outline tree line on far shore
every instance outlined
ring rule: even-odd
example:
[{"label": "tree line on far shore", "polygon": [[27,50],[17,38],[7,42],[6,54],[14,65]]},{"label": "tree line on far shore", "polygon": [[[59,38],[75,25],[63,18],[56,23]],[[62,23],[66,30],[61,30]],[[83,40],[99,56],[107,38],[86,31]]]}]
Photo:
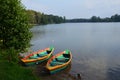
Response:
[{"label": "tree line on far shore", "polygon": [[50,14],[50,15],[39,12],[32,10],[26,10],[26,12],[29,18],[29,20],[28,20],[30,24],[39,24],[37,25],[49,24],[56,23],[54,24],[63,23],[65,22],[65,17],[58,16]]},{"label": "tree line on far shore", "polygon": [[74,22],[72,23],[81,22],[120,22],[120,15],[116,14],[114,15],[110,16],[112,17],[100,18],[99,16],[97,17],[98,16],[93,16],[89,19],[80,18],[76,19],[67,19],[66,22]]}]

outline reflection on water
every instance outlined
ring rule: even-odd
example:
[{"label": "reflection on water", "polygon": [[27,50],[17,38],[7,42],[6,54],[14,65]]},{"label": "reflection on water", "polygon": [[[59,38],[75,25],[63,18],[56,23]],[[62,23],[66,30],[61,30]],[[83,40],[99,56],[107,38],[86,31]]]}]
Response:
[{"label": "reflection on water", "polygon": [[31,31],[32,31],[34,36],[33,37],[32,39],[33,41],[38,40],[42,37],[44,37],[46,30],[44,27],[45,26],[38,26],[31,29]]},{"label": "reflection on water", "polygon": [[107,75],[108,73],[108,80],[120,80],[120,66],[118,67],[114,68],[116,67],[108,69]]},{"label": "reflection on water", "polygon": [[[40,77],[40,79],[45,80],[75,80],[75,77],[70,74],[69,73],[71,69],[71,64],[69,65],[63,70],[58,73],[51,75],[48,73],[45,67],[42,67],[46,64],[44,62],[44,64],[37,66],[36,66],[35,70],[36,68],[35,73],[36,75]],[[59,76],[58,77],[58,75],[59,75]]]},{"label": "reflection on water", "polygon": [[[30,43],[34,45],[31,48],[33,51],[41,49],[44,49],[45,47],[54,46],[55,48],[54,54],[55,54],[62,51],[66,49],[70,49],[73,55],[72,66],[71,64],[71,69],[67,74],[75,76],[78,73],[82,74],[82,78],[85,80],[120,80],[120,61],[119,63],[120,55],[120,27],[120,23],[68,23],[64,24],[55,24],[43,26],[38,26],[34,27],[31,31],[35,34],[32,35],[34,35]],[[64,72],[62,73],[57,73],[59,74],[64,74]],[[54,75],[52,78],[56,79]],[[59,78],[59,76],[58,77],[56,73],[56,77]],[[63,76],[63,75],[60,76],[60,77]]]}]

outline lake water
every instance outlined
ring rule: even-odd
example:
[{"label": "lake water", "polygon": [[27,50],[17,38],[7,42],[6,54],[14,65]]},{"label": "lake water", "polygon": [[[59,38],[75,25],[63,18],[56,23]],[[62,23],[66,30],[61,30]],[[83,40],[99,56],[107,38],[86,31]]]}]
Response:
[{"label": "lake water", "polygon": [[[69,77],[75,77],[77,73],[80,73],[82,77],[83,80],[120,80],[120,23],[65,23],[63,24],[52,24],[48,25],[36,26],[35,27],[31,29],[33,33],[33,37],[31,41],[32,47],[30,48],[34,51],[45,48],[51,46],[55,47],[55,49],[54,54],[55,54],[62,51],[66,49],[70,49],[72,53],[73,57],[72,64],[71,62],[71,67],[66,73],[67,73],[67,79],[60,79],[59,77],[63,77],[65,76],[61,74],[64,74],[65,72],[56,74],[60,76],[58,77],[53,76],[51,80],[73,80],[72,78],[70,79]],[[44,80],[48,79],[45,76]]]}]

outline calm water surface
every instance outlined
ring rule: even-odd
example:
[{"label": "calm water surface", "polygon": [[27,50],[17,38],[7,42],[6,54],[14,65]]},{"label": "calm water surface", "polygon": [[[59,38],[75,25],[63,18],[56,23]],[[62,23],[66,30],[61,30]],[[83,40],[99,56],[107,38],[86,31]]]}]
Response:
[{"label": "calm water surface", "polygon": [[[66,23],[64,24],[55,24],[40,26],[35,26],[33,29],[32,27],[33,37],[30,44],[34,45],[30,48],[34,51],[41,49],[43,49],[50,46],[54,46],[55,47],[55,51],[54,54],[55,54],[62,51],[66,49],[70,49],[73,55],[73,59],[72,61],[71,68],[66,72],[68,75],[74,75],[74,76],[78,73],[80,73],[82,75],[82,79],[85,80],[120,80],[120,23]],[[53,79],[59,80],[60,79],[58,76],[57,78],[53,78],[56,76],[52,76]],[[60,77],[65,77],[61,74],[64,74],[64,71],[63,73],[57,73],[62,75]],[[45,76],[44,80],[48,79]],[[61,79],[62,80],[68,80],[68,77],[67,79]],[[69,80],[73,80],[71,79],[70,79]]]}]

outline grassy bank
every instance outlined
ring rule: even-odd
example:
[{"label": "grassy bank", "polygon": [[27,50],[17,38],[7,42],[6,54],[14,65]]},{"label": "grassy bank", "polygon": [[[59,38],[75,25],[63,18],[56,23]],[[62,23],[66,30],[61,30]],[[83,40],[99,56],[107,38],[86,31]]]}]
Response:
[{"label": "grassy bank", "polygon": [[17,64],[11,63],[7,62],[9,61],[0,60],[0,80],[38,80],[38,78],[32,73],[32,69],[31,69],[24,67],[21,66]]}]

